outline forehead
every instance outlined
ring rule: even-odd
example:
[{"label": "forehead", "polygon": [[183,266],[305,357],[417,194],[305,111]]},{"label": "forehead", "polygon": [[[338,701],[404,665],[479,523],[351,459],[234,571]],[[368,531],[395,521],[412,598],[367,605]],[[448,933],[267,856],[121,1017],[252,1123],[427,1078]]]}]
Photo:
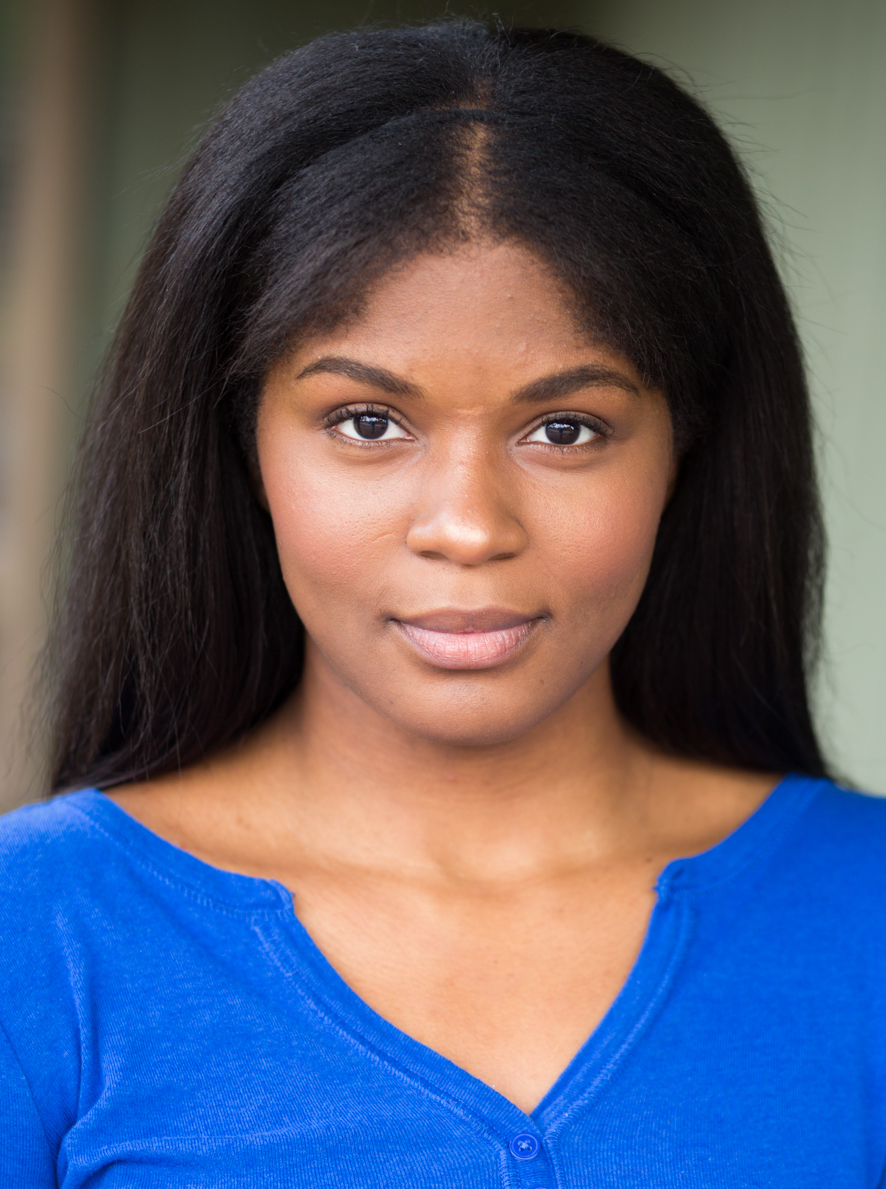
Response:
[{"label": "forehead", "polygon": [[356,312],[333,330],[304,339],[296,352],[296,361],[303,367],[322,357],[341,354],[379,364],[418,380],[418,373],[452,377],[458,371],[486,379],[494,374],[496,385],[517,385],[533,378],[531,373],[549,372],[592,360],[616,362],[639,384],[640,378],[632,364],[618,353],[593,338],[580,324],[574,296],[547,265],[527,250],[512,243],[463,245],[448,251],[422,254],[391,270],[369,292]]}]

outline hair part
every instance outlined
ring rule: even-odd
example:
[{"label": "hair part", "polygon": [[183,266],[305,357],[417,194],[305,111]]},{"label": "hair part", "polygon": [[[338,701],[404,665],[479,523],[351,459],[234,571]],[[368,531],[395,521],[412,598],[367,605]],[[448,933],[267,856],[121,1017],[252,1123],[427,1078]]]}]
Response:
[{"label": "hair part", "polygon": [[750,769],[821,774],[825,769],[809,711],[807,675],[818,637],[823,546],[814,470],[809,406],[797,337],[749,185],[727,143],[704,110],[663,73],[593,39],[573,33],[452,23],[328,36],[278,60],[239,91],[194,153],[156,229],[118,333],[80,455],[65,546],[70,559],[46,663],[53,788],[117,785],[186,766],[230,742],[270,715],[293,689],[301,673],[303,630],[283,584],[270,519],[255,499],[247,470],[262,379],[294,342],[356,314],[371,287],[401,261],[471,239],[518,242],[553,270],[582,326],[632,359],[647,382],[667,393],[682,463],[676,489],[662,519],[649,581],[611,660],[620,711],[646,736],[670,752]]}]

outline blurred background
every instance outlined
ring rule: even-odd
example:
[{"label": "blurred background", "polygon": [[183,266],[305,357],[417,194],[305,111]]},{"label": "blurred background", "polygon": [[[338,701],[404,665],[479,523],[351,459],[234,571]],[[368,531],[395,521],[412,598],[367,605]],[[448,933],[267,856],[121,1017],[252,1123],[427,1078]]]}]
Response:
[{"label": "blurred background", "polygon": [[[28,682],[45,629],[49,598],[46,569],[67,471],[94,373],[135,273],[143,245],[188,149],[230,92],[273,57],[323,32],[379,21],[419,20],[447,13],[482,16],[491,10],[452,0],[43,0],[5,0],[0,10],[0,808],[40,794],[40,746],[27,746]],[[494,10],[504,21],[580,27],[665,67],[709,105],[743,157],[760,194],[807,351],[815,400],[830,546],[825,658],[816,693],[819,722],[828,751],[845,778],[874,792],[886,793],[886,401],[886,0],[512,0]]]}]

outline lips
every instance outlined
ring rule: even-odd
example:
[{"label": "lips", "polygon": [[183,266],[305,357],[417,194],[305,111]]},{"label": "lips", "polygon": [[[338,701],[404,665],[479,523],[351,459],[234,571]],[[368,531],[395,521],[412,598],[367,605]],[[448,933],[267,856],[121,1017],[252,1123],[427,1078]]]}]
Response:
[{"label": "lips", "polygon": [[479,669],[493,667],[511,657],[526,644],[541,621],[539,617],[531,617],[491,609],[474,612],[446,610],[404,620],[394,619],[394,624],[410,644],[427,660],[439,667],[454,669]]}]

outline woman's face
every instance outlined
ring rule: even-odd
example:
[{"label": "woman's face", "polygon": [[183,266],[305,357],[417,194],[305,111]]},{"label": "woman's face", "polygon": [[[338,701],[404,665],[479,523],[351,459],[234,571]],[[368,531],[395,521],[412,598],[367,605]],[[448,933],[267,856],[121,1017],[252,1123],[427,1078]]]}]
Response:
[{"label": "woman's face", "polygon": [[308,673],[321,669],[383,716],[420,738],[463,745],[502,742],[526,733],[603,675],[602,665],[633,612],[645,583],[658,526],[675,470],[669,414],[663,394],[646,388],[629,360],[580,334],[555,280],[534,257],[515,245],[473,246],[417,258],[380,282],[358,317],[330,333],[312,338],[270,370],[258,414],[257,447],[263,497],[272,516],[284,579],[308,635]]}]

